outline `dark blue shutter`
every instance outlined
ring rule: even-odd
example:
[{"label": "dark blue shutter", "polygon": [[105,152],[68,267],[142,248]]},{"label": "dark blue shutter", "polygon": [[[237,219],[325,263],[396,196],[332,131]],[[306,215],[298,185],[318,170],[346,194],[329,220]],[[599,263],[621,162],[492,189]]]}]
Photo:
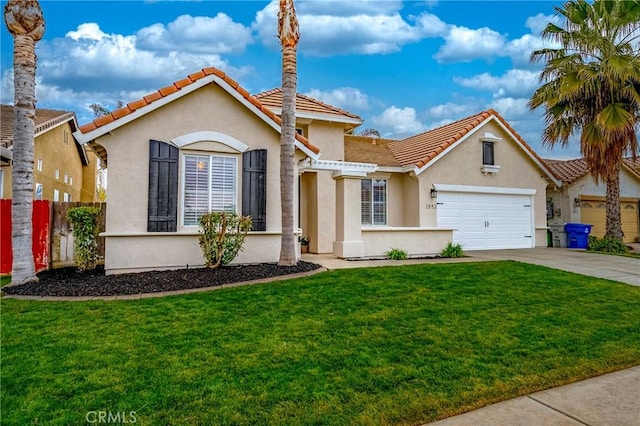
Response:
[{"label": "dark blue shutter", "polygon": [[148,232],[175,232],[177,228],[178,180],[178,149],[170,144],[160,141],[150,140],[149,175],[148,214]]},{"label": "dark blue shutter", "polygon": [[267,150],[261,149],[259,150],[254,150],[243,153],[242,211],[242,214],[251,216],[252,220],[252,231],[266,231],[266,181],[267,159]]}]

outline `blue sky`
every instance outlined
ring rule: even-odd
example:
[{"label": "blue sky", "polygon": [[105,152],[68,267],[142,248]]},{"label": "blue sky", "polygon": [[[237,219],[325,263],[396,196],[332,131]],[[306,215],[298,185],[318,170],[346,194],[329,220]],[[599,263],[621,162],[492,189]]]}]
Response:
[{"label": "blue sky", "polygon": [[[574,158],[580,156],[577,146],[549,151],[541,146],[542,111],[529,111],[526,104],[538,84],[539,65],[533,66],[528,61],[531,50],[545,46],[538,34],[550,20],[556,20],[554,6],[561,5],[560,1],[400,1],[296,0],[301,37],[298,53],[298,91],[359,115],[366,121],[359,129],[376,128],[384,137],[403,138],[490,108],[497,110],[541,156],[551,158]],[[128,103],[206,66],[216,66],[226,72],[253,94],[280,86],[280,51],[276,34],[277,1],[40,1],[47,25],[44,38],[37,46],[38,61],[37,88],[38,107],[74,110],[81,125],[93,119],[88,105],[95,102],[113,108],[119,100]],[[12,40],[3,22],[1,37],[1,103],[12,103]]]}]

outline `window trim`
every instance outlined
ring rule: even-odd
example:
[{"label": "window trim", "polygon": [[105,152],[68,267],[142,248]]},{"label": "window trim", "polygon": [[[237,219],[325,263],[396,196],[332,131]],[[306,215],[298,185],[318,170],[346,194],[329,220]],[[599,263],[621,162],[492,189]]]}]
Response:
[{"label": "window trim", "polygon": [[[373,178],[361,179],[361,209],[360,213],[361,219],[361,226],[368,227],[377,227],[388,226],[389,221],[388,212],[388,185],[389,179],[385,178],[381,178],[371,177]],[[374,188],[374,181],[380,181],[384,182],[384,207],[384,223],[375,223],[375,218],[374,207],[375,203],[373,194]],[[369,181],[371,182],[370,194],[370,223],[362,223],[362,182]],[[383,203],[378,202],[379,205]]]},{"label": "window trim", "polygon": [[[186,151],[180,151],[179,187],[179,203],[178,207],[179,225],[181,228],[190,230],[197,229],[200,225],[191,225],[185,224],[185,189],[186,157],[191,156],[198,157],[196,156],[207,157],[222,157],[234,159],[235,174],[234,172],[234,203],[235,207],[234,211],[237,215],[240,207],[239,202],[239,190],[241,183],[239,172],[239,164],[238,155],[218,152]],[[209,160],[209,173],[208,186],[209,194],[211,194],[211,188],[210,175],[212,164]]]}]

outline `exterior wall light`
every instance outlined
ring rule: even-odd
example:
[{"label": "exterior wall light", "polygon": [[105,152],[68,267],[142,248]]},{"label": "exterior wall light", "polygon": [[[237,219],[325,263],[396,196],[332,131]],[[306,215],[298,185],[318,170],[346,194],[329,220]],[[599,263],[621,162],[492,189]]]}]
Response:
[{"label": "exterior wall light", "polygon": [[431,198],[437,198],[437,190],[434,188],[433,188],[430,190],[430,194]]},{"label": "exterior wall light", "polygon": [[579,208],[581,204],[580,200],[579,198],[575,198],[574,201],[574,206],[577,208]]}]

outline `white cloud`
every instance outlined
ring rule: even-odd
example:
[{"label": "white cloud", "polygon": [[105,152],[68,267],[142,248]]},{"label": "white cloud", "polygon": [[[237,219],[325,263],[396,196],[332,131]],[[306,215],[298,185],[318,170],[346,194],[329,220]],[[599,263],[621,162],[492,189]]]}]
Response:
[{"label": "white cloud", "polygon": [[[427,115],[431,118],[439,121],[437,122],[449,122],[480,112],[479,108],[475,101],[467,101],[469,102],[459,103],[449,102],[433,106],[427,111]],[[437,127],[432,124],[429,128]]]},{"label": "white cloud", "polygon": [[533,116],[537,116],[537,113],[532,114],[532,113],[527,105],[529,98],[517,98],[507,97],[505,98],[497,99],[491,102],[490,107],[494,109],[508,121],[517,120],[529,119]]},{"label": "white cloud", "polygon": [[505,44],[505,37],[499,33],[489,28],[485,27],[477,29],[455,26],[451,26],[449,32],[445,37],[445,43],[433,57],[440,62],[468,62],[475,59],[491,59],[502,54]]},{"label": "white cloud", "polygon": [[67,32],[65,36],[75,41],[82,39],[96,40],[100,40],[107,35],[101,31],[98,24],[94,23],[85,23],[78,26],[76,31],[71,31]]},{"label": "white cloud", "polygon": [[137,35],[105,34],[97,24],[84,24],[79,26],[77,31],[71,31],[63,38],[58,38],[51,41],[42,41],[40,45],[38,71],[45,83],[65,89],[73,87],[77,91],[91,91],[112,92],[118,90],[138,90],[142,87],[152,87],[159,88],[207,66],[214,66],[233,74],[235,78],[239,78],[251,72],[251,68],[234,68],[218,54],[207,54],[200,52],[192,52],[177,45],[175,50],[144,50],[137,47]]},{"label": "white cloud", "polygon": [[545,15],[541,13],[527,18],[525,26],[530,29],[532,34],[539,35],[546,27],[549,23],[553,23],[559,26],[562,22],[562,18],[558,15]]},{"label": "white cloud", "polygon": [[515,69],[511,69],[501,76],[494,76],[488,73],[484,73],[467,78],[454,77],[454,81],[458,84],[469,88],[486,91],[492,91],[494,97],[500,97],[518,95],[531,95],[538,86],[539,73],[532,71]]},{"label": "white cloud", "polygon": [[417,117],[416,109],[410,107],[406,107],[401,109],[395,106],[391,106],[385,110],[379,115],[372,118],[372,125],[376,128],[386,137],[397,138],[407,137],[424,131],[426,128],[422,122]]},{"label": "white cloud", "polygon": [[[446,25],[434,15],[424,13],[417,17],[413,25],[405,20],[399,12],[403,3],[399,2],[329,2],[309,1],[300,3],[297,15],[299,23],[300,36],[299,52],[304,55],[321,56],[340,54],[385,54],[399,51],[405,44],[417,42],[423,38],[441,35],[446,31]],[[257,13],[252,26],[264,44],[273,48],[278,48],[276,15],[277,17],[278,1],[274,0]]]},{"label": "white cloud", "polygon": [[211,17],[183,15],[166,25],[159,23],[140,29],[136,35],[136,46],[140,49],[149,50],[178,51],[176,50],[213,54],[242,53],[248,45],[252,43],[252,34],[250,28],[235,22],[227,15],[219,12],[215,17]]},{"label": "white cloud", "polygon": [[358,89],[350,87],[343,87],[325,91],[313,88],[304,94],[311,97],[326,103],[349,111],[358,114],[358,111],[362,111],[369,110],[371,107],[369,97]]}]

